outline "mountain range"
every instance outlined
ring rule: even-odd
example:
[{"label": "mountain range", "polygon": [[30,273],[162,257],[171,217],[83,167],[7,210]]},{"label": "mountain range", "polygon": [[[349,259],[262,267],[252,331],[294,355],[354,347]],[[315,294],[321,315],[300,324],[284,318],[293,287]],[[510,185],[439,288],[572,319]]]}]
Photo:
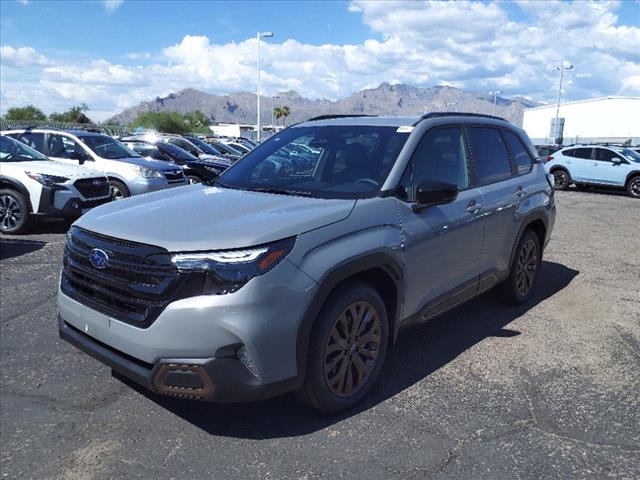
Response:
[{"label": "mountain range", "polygon": [[[385,82],[375,88],[361,90],[345,98],[334,100],[305,98],[295,91],[280,92],[274,100],[274,106],[288,106],[291,113],[286,120],[288,124],[327,114],[360,114],[402,116],[414,116],[433,111],[451,111],[493,114],[493,96],[485,93],[472,92],[446,86],[420,88],[402,84],[391,85]],[[200,110],[211,118],[213,123],[231,123],[256,124],[256,94],[249,92],[241,92],[224,95],[214,95],[195,89],[187,88],[163,97],[159,97],[126,109],[106,122],[126,125],[135,119],[138,114],[150,111],[174,111],[182,114],[196,110]],[[522,97],[507,98],[497,97],[495,113],[521,126],[523,109],[542,105]],[[272,122],[272,97],[261,96],[261,119],[263,126]]]}]

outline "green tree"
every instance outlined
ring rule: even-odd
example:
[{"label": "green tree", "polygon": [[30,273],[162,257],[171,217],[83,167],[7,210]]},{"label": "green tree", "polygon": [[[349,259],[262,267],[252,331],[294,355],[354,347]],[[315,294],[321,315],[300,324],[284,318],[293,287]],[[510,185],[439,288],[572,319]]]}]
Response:
[{"label": "green tree", "polygon": [[184,119],[189,132],[200,133],[211,133],[210,126],[211,122],[210,118],[201,111],[196,109],[195,111],[189,112],[184,115]]},{"label": "green tree", "polygon": [[71,108],[65,112],[61,113],[53,113],[49,115],[49,121],[72,123],[92,123],[91,119],[84,113],[89,111],[89,107],[83,102],[80,106],[75,106]]},{"label": "green tree", "polygon": [[281,108],[283,120],[283,126],[287,125],[286,124],[286,119],[290,114],[291,112],[289,107],[287,106],[286,106],[281,107]]},{"label": "green tree", "polygon": [[185,120],[184,116],[176,112],[145,112],[140,114],[131,122],[130,126],[135,128],[140,127],[152,129],[165,133],[184,134],[188,133],[190,130]]},{"label": "green tree", "polygon": [[8,109],[6,114],[4,118],[9,121],[46,121],[46,115],[38,108],[32,105],[28,105],[24,107],[16,107]]},{"label": "green tree", "polygon": [[276,120],[278,120],[283,117],[282,107],[275,107],[273,110],[273,114]]}]

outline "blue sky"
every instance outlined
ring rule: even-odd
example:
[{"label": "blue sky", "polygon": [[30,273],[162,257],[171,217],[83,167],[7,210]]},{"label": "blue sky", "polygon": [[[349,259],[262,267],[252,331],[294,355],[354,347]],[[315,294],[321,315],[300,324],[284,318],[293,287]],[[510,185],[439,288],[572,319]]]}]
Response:
[{"label": "blue sky", "polygon": [[293,88],[308,97],[338,98],[385,81],[419,86],[448,85],[479,91],[500,89],[508,96],[520,95],[551,102],[557,77],[552,66],[568,59],[577,67],[569,74],[565,96],[570,99],[609,95],[640,95],[640,3],[636,1],[616,2],[356,2],[243,2],[51,1],[2,1],[0,15],[1,77],[0,110],[33,102],[49,113],[84,101],[100,120],[128,106],[190,86],[218,94],[255,89],[255,31],[272,30],[276,35],[263,44],[263,91],[266,95]]}]

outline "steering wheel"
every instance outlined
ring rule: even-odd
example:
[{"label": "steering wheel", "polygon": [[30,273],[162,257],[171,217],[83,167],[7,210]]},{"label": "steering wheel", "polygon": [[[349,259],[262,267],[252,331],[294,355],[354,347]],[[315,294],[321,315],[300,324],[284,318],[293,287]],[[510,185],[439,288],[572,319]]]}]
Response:
[{"label": "steering wheel", "polygon": [[379,185],[380,184],[376,181],[372,179],[368,178],[361,178],[356,180],[356,183],[367,183],[371,184],[375,187],[378,187]]}]

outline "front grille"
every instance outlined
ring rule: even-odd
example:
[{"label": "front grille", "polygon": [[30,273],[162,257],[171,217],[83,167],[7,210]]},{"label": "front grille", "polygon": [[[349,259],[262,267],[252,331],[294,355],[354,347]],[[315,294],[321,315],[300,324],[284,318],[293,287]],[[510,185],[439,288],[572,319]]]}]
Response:
[{"label": "front grille", "polygon": [[[86,305],[119,320],[143,328],[152,324],[172,299],[187,277],[169,265],[167,251],[159,247],[117,239],[73,227],[70,231],[64,256],[61,289],[65,294]],[[108,266],[103,269],[94,268],[89,259],[90,252],[95,248],[104,251],[108,256]],[[165,262],[153,260],[164,258]]]},{"label": "front grille", "polygon": [[108,196],[110,192],[110,185],[106,178],[90,178],[86,179],[81,179],[74,182],[75,187],[85,198],[90,199]]},{"label": "front grille", "polygon": [[170,183],[177,182],[182,182],[185,180],[184,171],[182,170],[177,170],[173,171],[164,171],[163,173],[165,177]]}]

